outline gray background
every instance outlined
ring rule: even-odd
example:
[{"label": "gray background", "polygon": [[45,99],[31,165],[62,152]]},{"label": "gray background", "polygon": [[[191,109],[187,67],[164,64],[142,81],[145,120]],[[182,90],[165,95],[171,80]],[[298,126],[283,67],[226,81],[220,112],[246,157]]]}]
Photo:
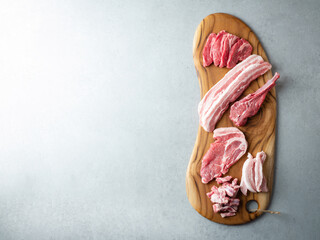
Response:
[{"label": "gray background", "polygon": [[[320,1],[294,1],[221,1],[63,1],[1,1],[0,20],[0,239],[231,239],[316,239],[320,232],[319,181],[320,105],[320,73],[319,68],[320,46]],[[185,173],[195,140],[198,126],[197,105],[200,99],[198,82],[192,59],[192,40],[197,26],[205,16],[215,12],[226,12],[239,17],[249,25],[261,40],[275,71],[279,71],[281,75],[277,85],[278,105],[278,124],[274,192],[270,209],[283,212],[280,216],[266,214],[250,224],[230,227],[210,222],[198,214],[188,202],[185,190]]]}]

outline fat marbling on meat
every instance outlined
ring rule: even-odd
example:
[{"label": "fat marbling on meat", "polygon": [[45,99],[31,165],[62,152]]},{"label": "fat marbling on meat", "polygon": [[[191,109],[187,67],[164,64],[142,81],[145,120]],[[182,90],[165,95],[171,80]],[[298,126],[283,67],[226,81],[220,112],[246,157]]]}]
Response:
[{"label": "fat marbling on meat", "polygon": [[219,128],[214,130],[213,137],[215,140],[215,142],[211,144],[209,149],[202,159],[202,164],[200,172],[201,177],[203,183],[208,183],[213,179],[219,177],[228,172],[229,168],[233,165],[245,154],[247,150],[248,144],[243,133],[238,129],[234,127],[229,127],[227,128]]},{"label": "fat marbling on meat", "polygon": [[214,186],[211,188],[211,192],[207,193],[207,195],[210,199],[213,204],[213,211],[216,213],[220,213],[221,217],[228,217],[236,215],[237,210],[240,203],[240,199],[235,198],[238,192],[240,187],[241,186],[237,184],[238,179],[236,178],[235,177],[231,183],[232,176],[228,176],[228,177],[223,178],[224,183],[223,181],[222,186],[218,187]]},{"label": "fat marbling on meat", "polygon": [[232,69],[216,84],[207,92],[200,102],[198,106],[199,120],[200,125],[204,128],[205,131],[210,132],[214,130],[216,123],[220,120],[224,113],[228,108],[230,103],[234,102],[243,92],[249,85],[252,81],[266,72],[271,68],[271,64],[263,60],[261,56],[255,55],[251,55]]}]

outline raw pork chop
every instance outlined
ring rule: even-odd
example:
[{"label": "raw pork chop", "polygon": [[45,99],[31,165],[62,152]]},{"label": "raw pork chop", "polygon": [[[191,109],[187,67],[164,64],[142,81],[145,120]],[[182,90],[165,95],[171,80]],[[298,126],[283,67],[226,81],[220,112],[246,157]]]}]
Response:
[{"label": "raw pork chop", "polygon": [[230,115],[229,117],[233,122],[236,126],[242,126],[246,124],[248,118],[253,116],[257,113],[261,106],[266,96],[271,89],[275,86],[276,82],[276,80],[280,77],[279,73],[275,73],[274,77],[271,79],[264,85],[259,89],[255,92],[236,102],[231,106],[230,111]]},{"label": "raw pork chop", "polygon": [[211,33],[207,39],[207,41],[204,47],[203,52],[203,66],[206,67],[212,64],[213,60],[211,56],[210,57],[210,52],[212,43],[214,43],[216,36],[216,34],[215,33]]},{"label": "raw pork chop", "polygon": [[[220,214],[224,219],[224,217],[228,217],[236,215],[240,201],[240,199],[235,198],[237,194],[240,187],[237,183],[237,178],[236,178],[230,183],[232,177],[228,176],[228,180],[228,181],[224,182],[219,188],[215,186],[211,187],[211,192],[207,193],[207,195],[210,199],[213,204],[213,211],[216,213],[220,213]],[[225,178],[222,179],[226,180],[227,178],[226,176]]]},{"label": "raw pork chop", "polygon": [[235,101],[249,85],[255,79],[266,72],[271,69],[271,65],[263,60],[261,56],[255,55],[251,55],[231,70],[216,84],[208,91],[201,101],[198,106],[199,120],[200,125],[204,128],[205,131],[209,132],[213,131],[217,122],[219,121],[223,114],[228,108],[230,103]]},{"label": "raw pork chop", "polygon": [[266,158],[266,154],[262,151],[258,153],[254,159],[250,153],[248,153],[248,158],[245,162],[242,169],[242,176],[240,185],[241,191],[244,195],[247,195],[247,191],[254,192],[254,193],[259,192],[268,192],[267,184],[266,183],[266,179],[263,174],[263,164]]},{"label": "raw pork chop", "polygon": [[208,183],[213,179],[219,177],[224,174],[228,172],[229,168],[239,160],[245,153],[247,149],[248,144],[243,133],[239,129],[232,127],[227,128],[219,128],[214,131],[213,137],[216,141],[210,145],[208,152],[204,156],[202,160],[202,164],[200,172],[201,177],[203,183]]}]

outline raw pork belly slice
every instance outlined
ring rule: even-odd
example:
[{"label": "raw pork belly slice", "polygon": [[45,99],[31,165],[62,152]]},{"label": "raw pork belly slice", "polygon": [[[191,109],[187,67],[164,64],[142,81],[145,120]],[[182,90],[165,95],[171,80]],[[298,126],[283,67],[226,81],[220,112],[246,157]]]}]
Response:
[{"label": "raw pork belly slice", "polygon": [[254,159],[250,153],[248,153],[248,158],[245,162],[242,169],[242,176],[240,185],[241,191],[244,195],[248,195],[247,194],[248,189],[249,191],[254,193],[259,192],[268,192],[267,184],[266,183],[266,179],[263,174],[263,164],[266,158],[266,154],[262,151],[256,155],[256,159],[255,157]]},{"label": "raw pork belly slice", "polygon": [[227,68],[233,68],[238,62],[243,60],[250,56],[252,52],[252,47],[248,41],[244,39],[241,39],[235,43],[232,47],[230,51],[228,59],[227,64],[226,63]]},{"label": "raw pork belly slice", "polygon": [[236,178],[230,183],[232,177],[230,176],[229,176],[224,178],[223,179],[224,182],[226,179],[230,179],[229,180],[223,183],[219,188],[215,186],[212,187],[211,192],[207,193],[207,195],[210,199],[213,204],[213,211],[216,213],[220,213],[220,214],[223,218],[236,215],[237,210],[240,203],[240,199],[235,198],[239,190],[240,186],[241,185],[237,185],[237,178]]},{"label": "raw pork belly slice", "polygon": [[238,61],[241,61],[248,57],[252,52],[252,47],[249,42],[234,35],[227,32],[223,30],[218,33],[219,34],[211,33],[208,37],[206,43],[203,50],[203,66],[206,67],[214,63],[215,66],[232,68],[236,65]]},{"label": "raw pork belly slice", "polygon": [[257,113],[261,106],[265,98],[268,93],[275,85],[277,80],[280,76],[279,73],[275,73],[274,77],[272,79],[268,80],[266,84],[259,89],[254,93],[250,94],[244,98],[236,102],[232,105],[230,109],[230,113],[229,117],[233,122],[236,126],[242,126],[246,124],[248,118],[253,116]]},{"label": "raw pork belly slice", "polygon": [[199,120],[199,124],[203,127],[205,131],[209,132],[213,131],[217,122],[219,121],[223,114],[228,108],[230,103],[235,101],[243,92],[247,88],[251,82],[261,75],[262,75],[270,69],[271,69],[271,65],[263,60],[261,56],[255,55],[251,55],[231,70],[216,84],[209,90],[200,102],[198,106]]},{"label": "raw pork belly slice", "polygon": [[243,133],[239,129],[232,127],[227,128],[219,128],[214,131],[213,137],[216,141],[210,145],[208,152],[204,156],[202,160],[202,164],[200,172],[201,177],[203,183],[208,183],[213,179],[219,177],[223,174],[227,173],[230,167],[236,163],[245,153],[247,149],[248,144]]},{"label": "raw pork belly slice", "polygon": [[214,41],[216,37],[216,35],[215,33],[211,33],[207,39],[207,41],[203,50],[203,66],[206,67],[212,64],[213,60],[211,56],[210,55],[211,45]]}]

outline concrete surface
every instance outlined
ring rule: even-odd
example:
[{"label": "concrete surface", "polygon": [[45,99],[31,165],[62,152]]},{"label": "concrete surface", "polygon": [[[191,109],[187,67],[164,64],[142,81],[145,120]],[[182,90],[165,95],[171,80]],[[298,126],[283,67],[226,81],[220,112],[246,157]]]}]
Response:
[{"label": "concrete surface", "polygon": [[[235,239],[319,239],[320,229],[319,145],[320,141],[320,72],[319,68],[320,46],[320,1],[312,1],[239,1],[65,1],[1,1],[0,18],[0,239]],[[278,103],[278,126],[274,193],[270,209],[283,212],[280,216],[266,215],[247,225],[231,227],[210,222],[199,215],[187,201],[185,189],[185,173],[197,132],[197,105],[199,101],[199,88],[192,57],[192,39],[197,26],[205,16],[215,12],[226,12],[239,17],[249,25],[261,40],[275,71],[282,75],[277,85]]]}]

